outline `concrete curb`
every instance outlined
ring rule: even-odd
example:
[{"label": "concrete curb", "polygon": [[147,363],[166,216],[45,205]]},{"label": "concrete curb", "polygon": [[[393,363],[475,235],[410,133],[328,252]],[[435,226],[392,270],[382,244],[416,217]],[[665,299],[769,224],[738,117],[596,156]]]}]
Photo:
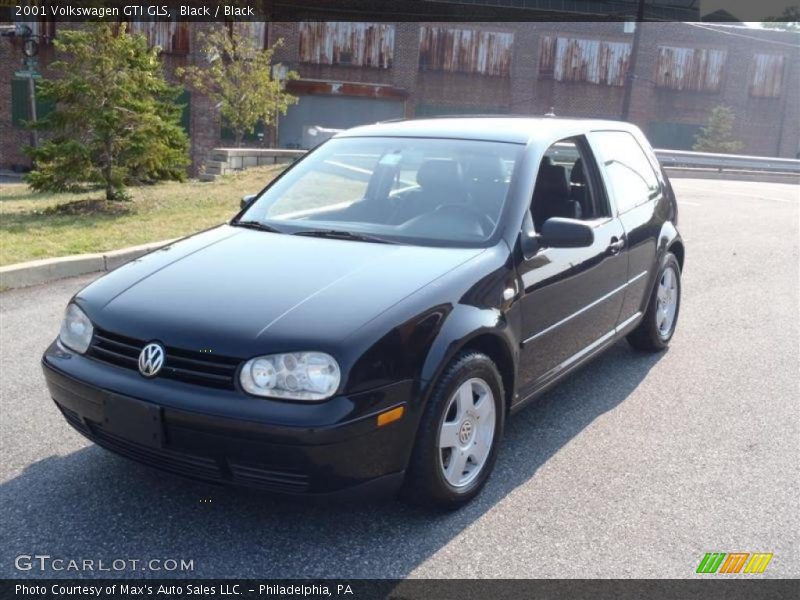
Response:
[{"label": "concrete curb", "polygon": [[151,251],[166,245],[176,240],[165,240],[102,253],[86,254],[44,259],[0,267],[0,289],[11,289],[51,282],[56,280],[95,272],[110,271]]}]

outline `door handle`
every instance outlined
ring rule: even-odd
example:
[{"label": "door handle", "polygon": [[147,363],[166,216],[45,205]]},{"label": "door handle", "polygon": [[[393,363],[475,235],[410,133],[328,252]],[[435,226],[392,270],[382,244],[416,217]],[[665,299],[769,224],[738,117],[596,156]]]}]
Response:
[{"label": "door handle", "polygon": [[625,244],[625,239],[618,239],[615,237],[613,237],[611,242],[606,250],[611,254],[617,254],[624,248]]}]

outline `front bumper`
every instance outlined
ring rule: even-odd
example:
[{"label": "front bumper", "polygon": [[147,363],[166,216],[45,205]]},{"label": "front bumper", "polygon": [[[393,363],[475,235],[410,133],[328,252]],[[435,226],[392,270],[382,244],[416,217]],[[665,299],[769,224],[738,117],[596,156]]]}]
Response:
[{"label": "front bumper", "polygon": [[[331,495],[390,493],[400,485],[414,438],[414,420],[410,411],[414,382],[401,382],[351,397],[338,397],[314,406],[250,398],[236,392],[224,392],[163,380],[147,380],[136,373],[61,350],[55,343],[43,354],[42,365],[49,392],[68,423],[90,440],[114,452],[150,466],[199,480],[244,486],[285,494]],[[377,414],[400,404],[407,407],[403,419],[378,428]],[[235,406],[243,401],[248,409],[237,418]],[[291,425],[293,410],[298,425]],[[210,410],[214,402],[221,410]],[[253,405],[261,412],[252,413]]]}]

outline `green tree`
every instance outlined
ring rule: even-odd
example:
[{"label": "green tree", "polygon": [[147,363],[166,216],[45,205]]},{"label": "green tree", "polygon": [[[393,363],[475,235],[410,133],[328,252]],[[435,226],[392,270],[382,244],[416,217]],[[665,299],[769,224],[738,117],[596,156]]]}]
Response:
[{"label": "green tree", "polygon": [[53,43],[59,55],[68,55],[50,64],[57,77],[40,82],[41,99],[54,103],[54,110],[32,126],[48,134],[41,147],[27,149],[36,166],[27,179],[33,190],[83,192],[88,189],[104,189],[106,200],[126,199],[125,185],[167,179],[185,180],[188,161],[188,139],[180,124],[181,107],[176,101],[181,89],[168,84],[164,76],[157,48],[149,49],[145,36],[128,34],[124,22],[117,30],[109,24],[89,24],[80,30],[61,30]]},{"label": "green tree", "polygon": [[693,151],[720,153],[735,153],[742,149],[743,143],[733,139],[732,133],[733,129],[733,123],[735,116],[731,108],[720,105],[712,109],[711,113],[706,126],[701,128],[702,133],[695,137],[696,141],[693,147]]},{"label": "green tree", "polygon": [[[275,48],[283,44],[281,39],[269,49],[259,48],[251,36],[244,35],[234,26],[230,32],[227,28],[218,28],[209,33],[199,33],[199,40],[203,52],[209,61],[207,65],[194,65],[176,70],[189,86],[208,97],[218,108],[223,121],[234,133],[237,146],[241,145],[244,134],[253,133],[259,121],[269,126],[274,123],[277,115],[286,113],[288,107],[299,100],[285,91],[283,82],[273,77],[272,61]],[[297,79],[298,75],[293,71],[287,71],[286,80]]]},{"label": "green tree", "polygon": [[762,23],[762,27],[795,32],[800,32],[800,7],[794,5],[785,8],[782,14],[778,17],[773,17]]}]

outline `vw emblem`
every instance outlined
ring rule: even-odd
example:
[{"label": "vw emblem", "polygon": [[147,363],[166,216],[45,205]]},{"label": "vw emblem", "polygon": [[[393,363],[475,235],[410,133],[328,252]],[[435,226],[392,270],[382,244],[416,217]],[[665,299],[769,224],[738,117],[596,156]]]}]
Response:
[{"label": "vw emblem", "polygon": [[154,342],[146,345],[139,354],[138,365],[140,373],[146,377],[153,377],[158,374],[162,367],[164,362],[165,356],[164,348],[159,344]]}]

